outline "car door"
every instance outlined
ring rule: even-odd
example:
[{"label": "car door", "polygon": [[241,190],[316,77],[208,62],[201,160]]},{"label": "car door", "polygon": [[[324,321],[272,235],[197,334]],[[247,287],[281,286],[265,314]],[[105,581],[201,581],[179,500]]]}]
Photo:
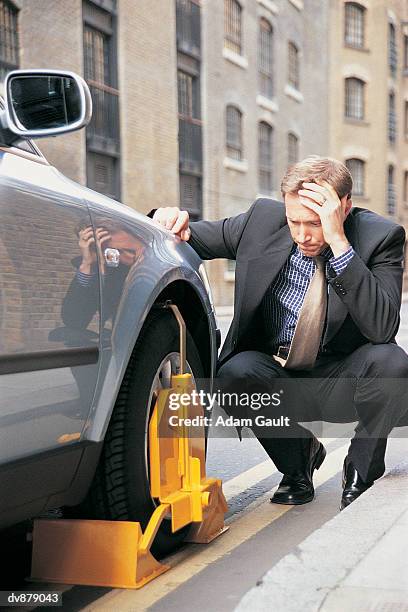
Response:
[{"label": "car door", "polygon": [[[29,461],[47,459],[40,477],[29,482],[35,471],[21,470],[22,481],[20,490],[13,471],[13,504],[24,503],[34,495],[39,497],[63,490],[68,486],[80,458],[80,443],[90,409],[98,372],[99,357],[99,279],[96,267],[90,283],[81,285],[78,280],[78,269],[82,260],[78,243],[80,230],[92,226],[86,203],[82,200],[79,186],[63,177],[41,157],[13,147],[7,148],[0,147],[0,466],[16,463],[23,465]],[[8,503],[6,486],[0,497],[0,513]]]}]

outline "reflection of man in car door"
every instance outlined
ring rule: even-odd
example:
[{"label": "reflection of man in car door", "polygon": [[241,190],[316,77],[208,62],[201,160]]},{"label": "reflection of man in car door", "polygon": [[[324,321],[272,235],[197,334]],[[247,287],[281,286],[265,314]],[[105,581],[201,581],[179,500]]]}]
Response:
[{"label": "reflection of man in car door", "polygon": [[[106,321],[114,322],[126,278],[130,269],[136,262],[140,262],[143,257],[144,246],[138,237],[134,235],[120,223],[110,219],[98,219],[95,232],[89,225],[80,225],[77,230],[81,255],[72,262],[76,269],[76,273],[71,283],[63,303],[62,312],[62,318],[65,325],[85,329],[97,310],[102,317],[100,329],[104,330]],[[102,314],[99,305],[98,265],[100,275],[105,288]],[[78,303],[81,303],[81,313],[78,317]]]},{"label": "reflection of man in car door", "polygon": [[[116,221],[104,217],[103,219],[97,219],[97,226],[95,232],[88,222],[80,223],[77,228],[78,243],[81,255],[71,261],[76,270],[62,305],[62,319],[69,332],[65,337],[72,337],[74,329],[78,334],[74,334],[78,345],[89,345],[89,341],[98,342],[98,335],[87,328],[97,311],[100,317],[101,342],[102,346],[110,346],[111,333],[127,276],[132,265],[143,260],[144,245],[141,240]],[[73,368],[72,373],[76,381],[81,397],[87,386],[86,377],[79,368]],[[100,302],[100,288],[99,277],[103,285],[103,304],[101,309]]]}]

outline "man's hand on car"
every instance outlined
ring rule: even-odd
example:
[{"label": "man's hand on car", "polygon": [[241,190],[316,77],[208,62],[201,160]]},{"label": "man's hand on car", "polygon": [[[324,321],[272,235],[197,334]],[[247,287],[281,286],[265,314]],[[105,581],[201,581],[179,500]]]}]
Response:
[{"label": "man's hand on car", "polygon": [[189,227],[189,215],[187,211],[181,210],[177,207],[164,207],[162,208],[158,208],[154,214],[153,219],[184,241],[188,241],[191,235],[191,231]]}]

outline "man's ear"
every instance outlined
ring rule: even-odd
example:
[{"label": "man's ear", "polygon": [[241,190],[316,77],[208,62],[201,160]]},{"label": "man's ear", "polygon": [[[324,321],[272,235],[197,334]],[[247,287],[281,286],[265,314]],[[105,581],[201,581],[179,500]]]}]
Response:
[{"label": "man's ear", "polygon": [[341,201],[344,206],[344,210],[346,218],[347,217],[351,209],[352,205],[352,201],[351,194],[346,194],[341,200]]}]

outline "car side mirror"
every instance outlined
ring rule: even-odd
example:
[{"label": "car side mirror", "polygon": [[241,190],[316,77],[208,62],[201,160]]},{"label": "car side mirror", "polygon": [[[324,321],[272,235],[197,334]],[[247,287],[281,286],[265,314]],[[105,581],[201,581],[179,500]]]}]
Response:
[{"label": "car side mirror", "polygon": [[15,134],[24,138],[30,138],[47,137],[80,129],[89,123],[92,113],[92,101],[88,86],[82,78],[74,73],[70,72],[51,70],[16,70],[9,73],[5,78],[6,127]]}]

